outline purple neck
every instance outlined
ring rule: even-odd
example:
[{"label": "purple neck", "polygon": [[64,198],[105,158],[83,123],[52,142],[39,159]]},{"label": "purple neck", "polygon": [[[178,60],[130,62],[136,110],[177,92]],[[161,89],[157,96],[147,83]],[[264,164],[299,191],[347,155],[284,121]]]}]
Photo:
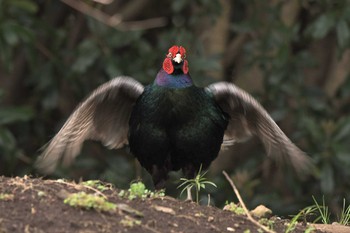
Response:
[{"label": "purple neck", "polygon": [[155,80],[155,84],[159,86],[173,88],[183,88],[188,87],[193,85],[192,79],[191,78],[189,74],[182,74],[184,73],[176,74],[170,74],[166,73],[162,68],[158,73],[156,78]]}]

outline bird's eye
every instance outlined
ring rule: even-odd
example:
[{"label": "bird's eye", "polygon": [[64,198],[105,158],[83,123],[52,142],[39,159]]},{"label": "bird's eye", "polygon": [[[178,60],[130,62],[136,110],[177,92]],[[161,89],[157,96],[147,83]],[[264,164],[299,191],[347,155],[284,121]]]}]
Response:
[{"label": "bird's eye", "polygon": [[167,55],[168,58],[172,58],[172,53],[170,51]]}]

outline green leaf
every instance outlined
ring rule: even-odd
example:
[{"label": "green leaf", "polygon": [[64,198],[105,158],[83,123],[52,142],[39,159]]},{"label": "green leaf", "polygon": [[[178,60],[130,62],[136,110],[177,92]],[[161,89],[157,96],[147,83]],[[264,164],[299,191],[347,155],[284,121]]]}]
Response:
[{"label": "green leaf", "polygon": [[33,117],[34,113],[33,109],[29,107],[24,106],[22,107],[9,107],[0,109],[0,125],[8,124],[11,123],[19,121],[27,121],[31,119]]},{"label": "green leaf", "polygon": [[350,38],[350,32],[349,27],[346,21],[344,20],[340,20],[337,24],[336,28],[337,38],[338,44],[340,48],[344,48],[349,44]]},{"label": "green leaf", "polygon": [[20,40],[25,42],[32,41],[33,41],[35,37],[34,38],[33,32],[29,29],[19,24],[16,21],[8,20],[7,21],[1,24],[0,27],[0,36],[2,36],[8,45],[13,46],[19,43]]},{"label": "green leaf", "polygon": [[72,70],[81,73],[85,72],[96,60],[100,54],[100,50],[99,49],[96,45],[91,39],[86,40],[80,44],[78,51],[79,56],[78,57],[76,61],[73,65]]},{"label": "green leaf", "polygon": [[327,33],[331,30],[335,23],[335,20],[333,15],[331,14],[322,14],[314,23],[311,27],[312,27],[311,32],[313,37],[317,39],[323,38],[323,37],[327,35]]}]

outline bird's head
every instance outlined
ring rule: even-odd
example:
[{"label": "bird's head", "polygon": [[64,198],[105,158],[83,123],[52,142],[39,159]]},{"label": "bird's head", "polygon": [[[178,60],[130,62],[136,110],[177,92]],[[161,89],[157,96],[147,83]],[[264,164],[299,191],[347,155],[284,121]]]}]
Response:
[{"label": "bird's head", "polygon": [[175,45],[170,48],[169,49],[165,59],[163,63],[163,68],[168,74],[172,74],[175,70],[180,70],[185,74],[187,74],[189,69],[188,68],[188,63],[186,59],[186,51],[184,47]]}]

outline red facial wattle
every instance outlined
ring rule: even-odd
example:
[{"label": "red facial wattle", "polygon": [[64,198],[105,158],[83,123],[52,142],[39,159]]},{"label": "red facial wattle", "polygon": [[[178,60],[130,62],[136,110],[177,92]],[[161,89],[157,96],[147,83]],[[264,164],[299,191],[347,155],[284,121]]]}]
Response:
[{"label": "red facial wattle", "polygon": [[183,61],[183,65],[182,69],[184,74],[187,74],[189,70],[188,63],[188,61],[186,60]]},{"label": "red facial wattle", "polygon": [[167,57],[167,59],[166,57],[163,63],[163,69],[169,74],[173,73],[174,69],[171,58]]},{"label": "red facial wattle", "polygon": [[189,69],[187,60],[185,60],[186,56],[186,51],[184,47],[175,45],[170,48],[169,47],[168,53],[164,61],[163,62],[163,68],[168,74],[172,74],[174,72],[174,68],[173,61],[177,54],[180,54],[182,62],[183,62],[182,69],[183,73],[186,74],[187,74]]}]

